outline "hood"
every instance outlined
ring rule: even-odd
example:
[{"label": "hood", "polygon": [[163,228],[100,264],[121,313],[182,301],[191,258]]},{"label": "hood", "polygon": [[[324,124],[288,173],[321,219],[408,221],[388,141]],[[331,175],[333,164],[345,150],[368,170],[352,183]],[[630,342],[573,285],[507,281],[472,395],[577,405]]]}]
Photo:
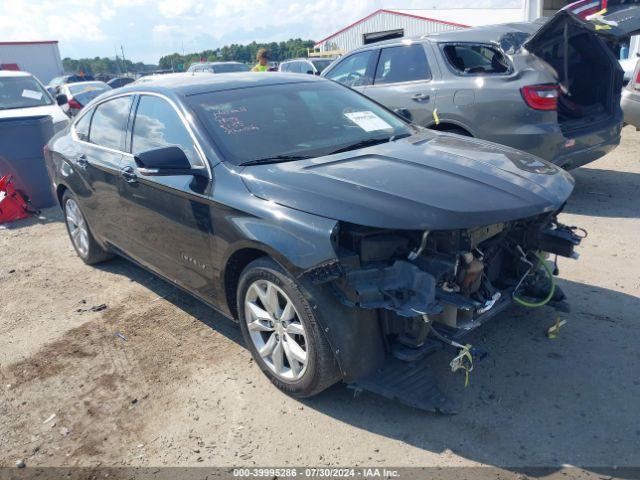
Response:
[{"label": "hood", "polygon": [[244,182],[255,196],[292,208],[332,219],[373,227],[415,230],[435,230],[469,228],[528,217],[559,209],[573,190],[573,179],[567,172],[543,160],[516,150],[482,141],[449,134],[426,132],[420,135],[367,148],[309,160],[246,167],[241,173]]},{"label": "hood", "polygon": [[55,104],[43,106],[25,108],[2,110],[0,110],[0,118],[11,118],[26,117],[45,116],[47,115],[52,117],[52,123],[56,124],[63,121],[66,123],[69,119],[60,107]]}]

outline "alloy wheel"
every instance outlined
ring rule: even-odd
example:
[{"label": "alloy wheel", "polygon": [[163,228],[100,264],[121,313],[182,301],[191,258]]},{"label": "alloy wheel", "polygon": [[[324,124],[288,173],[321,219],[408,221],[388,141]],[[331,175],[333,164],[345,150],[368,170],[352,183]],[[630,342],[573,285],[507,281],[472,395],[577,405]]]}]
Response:
[{"label": "alloy wheel", "polygon": [[272,282],[261,279],[253,282],[246,291],[244,304],[245,308],[245,318],[251,339],[256,350],[270,370],[281,379],[290,382],[299,380],[306,372],[308,360],[307,341],[305,330],[298,313],[292,301],[282,289]]},{"label": "alloy wheel", "polygon": [[73,244],[82,257],[87,257],[89,250],[89,234],[86,222],[78,205],[74,199],[70,198],[65,202],[65,211],[66,221]]}]

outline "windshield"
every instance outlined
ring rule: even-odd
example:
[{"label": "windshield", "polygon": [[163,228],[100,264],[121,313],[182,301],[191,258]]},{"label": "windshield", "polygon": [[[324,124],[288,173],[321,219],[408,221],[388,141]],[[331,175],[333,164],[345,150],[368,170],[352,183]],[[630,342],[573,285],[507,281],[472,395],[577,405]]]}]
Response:
[{"label": "windshield", "polygon": [[45,106],[53,104],[51,97],[33,77],[29,76],[17,76],[15,77],[0,77],[0,109],[4,110],[9,109],[27,108]]},{"label": "windshield", "polygon": [[212,66],[214,73],[224,73],[237,72],[250,71],[250,69],[247,65],[241,64],[218,64]]},{"label": "windshield", "polygon": [[332,60],[326,59],[322,59],[324,60],[312,60],[312,62],[318,72],[318,73],[322,73],[322,71],[332,63]]},{"label": "windshield", "polygon": [[270,159],[281,161],[327,155],[336,151],[359,147],[369,143],[386,141],[411,134],[413,130],[400,118],[361,95],[340,85],[328,81],[291,83],[230,90],[194,95],[188,98],[189,103],[226,159],[236,164],[242,164]]}]

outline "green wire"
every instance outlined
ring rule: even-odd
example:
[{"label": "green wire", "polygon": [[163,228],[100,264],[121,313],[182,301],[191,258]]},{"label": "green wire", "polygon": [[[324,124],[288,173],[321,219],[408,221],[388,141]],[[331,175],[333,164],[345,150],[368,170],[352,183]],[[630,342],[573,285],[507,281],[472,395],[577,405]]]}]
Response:
[{"label": "green wire", "polygon": [[552,298],[555,292],[556,287],[552,272],[547,263],[537,252],[533,252],[534,254],[542,265],[549,278],[551,282],[551,287],[549,292],[546,298],[536,303],[529,302],[522,299],[516,296],[514,291],[513,297],[512,297],[514,301],[523,306],[530,308],[534,308],[541,307],[547,304]]}]

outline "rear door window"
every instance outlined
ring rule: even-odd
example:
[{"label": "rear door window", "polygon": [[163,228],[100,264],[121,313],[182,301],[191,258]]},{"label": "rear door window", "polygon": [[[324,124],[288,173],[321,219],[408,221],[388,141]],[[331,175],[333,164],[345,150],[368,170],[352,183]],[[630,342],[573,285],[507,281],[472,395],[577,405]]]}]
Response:
[{"label": "rear door window", "polygon": [[327,73],[326,77],[345,85],[353,87],[371,85],[371,80],[368,72],[371,61],[376,53],[377,55],[377,50],[367,50],[349,56],[336,65],[331,71]]},{"label": "rear door window", "polygon": [[[132,101],[132,96],[126,96],[113,99],[100,104],[96,108],[91,121],[91,126],[89,136],[89,141],[97,145],[121,151],[124,151],[124,142],[126,129]],[[82,118],[90,116],[86,115]]]},{"label": "rear door window", "polygon": [[376,70],[374,84],[385,84],[425,80],[429,80],[431,75],[424,48],[421,44],[412,44],[414,45],[391,47],[382,49]]},{"label": "rear door window", "polygon": [[195,166],[203,166],[202,162],[197,155],[193,141],[182,120],[174,108],[165,100],[155,96],[144,95],[140,98],[133,127],[132,146],[133,155],[143,152],[169,146],[178,146],[184,151],[191,164]]},{"label": "rear door window", "polygon": [[510,69],[509,63],[503,54],[497,48],[486,45],[464,44],[458,44],[454,45],[445,45],[443,48],[444,55],[450,66],[459,73],[476,75],[489,74],[499,74],[508,73]]}]

